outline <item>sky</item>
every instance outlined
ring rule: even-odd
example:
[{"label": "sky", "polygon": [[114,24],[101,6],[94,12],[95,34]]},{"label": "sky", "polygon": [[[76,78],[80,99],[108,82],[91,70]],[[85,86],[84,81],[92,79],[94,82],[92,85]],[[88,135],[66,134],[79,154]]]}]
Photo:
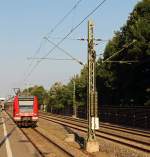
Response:
[{"label": "sky", "polygon": [[[71,60],[61,61],[51,60],[47,59],[43,60],[36,66],[38,60],[36,58],[44,57],[53,47],[50,43],[43,39],[66,14],[79,0],[7,0],[0,0],[0,72],[0,97],[5,97],[8,95],[13,94],[12,88],[19,88],[24,89],[36,85],[42,85],[48,90],[52,84],[58,81],[65,83],[69,81],[74,74],[78,74],[83,67],[76,62]],[[125,24],[128,17],[139,0],[106,0],[104,4],[93,14],[86,20],[68,37],[69,39],[64,40],[59,46],[69,52],[74,57],[85,63],[87,62],[87,42],[84,41],[74,40],[80,38],[87,38],[87,20],[92,19],[94,23],[94,32],[95,38],[99,38],[105,40],[107,40],[98,44],[95,48],[97,54],[103,53],[107,41],[112,38],[115,31],[117,31]],[[66,35],[88,15],[102,0],[81,0],[77,6],[61,24],[49,35],[49,39],[55,43],[57,43]],[[62,58],[71,59],[56,47],[47,57],[52,58]],[[32,57],[36,59],[31,59]]]}]

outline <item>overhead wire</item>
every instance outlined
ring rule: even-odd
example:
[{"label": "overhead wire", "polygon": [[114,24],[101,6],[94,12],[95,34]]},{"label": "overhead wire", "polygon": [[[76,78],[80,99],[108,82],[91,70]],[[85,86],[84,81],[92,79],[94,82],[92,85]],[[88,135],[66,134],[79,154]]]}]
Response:
[{"label": "overhead wire", "polygon": [[29,57],[28,60],[35,60],[39,59],[46,60],[72,60],[74,59],[62,58],[38,58],[34,57],[36,58]]},{"label": "overhead wire", "polygon": [[109,57],[103,61],[101,62],[104,63],[110,62],[113,57],[117,55],[124,50],[134,44],[137,40],[133,40],[132,42],[127,45],[124,45],[123,48],[122,48],[118,51],[114,53]]},{"label": "overhead wire", "polygon": [[64,14],[66,15],[53,27],[49,33],[48,32],[46,36],[49,37],[50,34],[54,32],[54,30],[58,28],[58,26],[62,24],[65,20],[77,7],[81,2],[83,0],[78,0],[75,4],[67,13],[68,14]]},{"label": "overhead wire", "polygon": [[[39,53],[42,47],[43,43],[46,43],[45,42],[45,40],[41,40],[40,45],[37,50],[36,50],[34,55],[32,56],[34,57]],[[28,67],[30,68],[32,65],[33,61],[32,60]],[[44,41],[44,42],[43,42],[43,41]]]},{"label": "overhead wire", "polygon": [[[94,9],[85,17],[81,20],[81,22],[76,25],[69,33],[56,44],[48,53],[43,56],[43,58],[45,58],[57,48],[55,47],[57,47],[71,34],[86,20],[88,19],[86,18],[88,18],[100,8],[107,0],[102,0],[104,1],[100,1]],[[40,60],[36,62],[38,63],[34,64],[37,66],[34,66],[34,69],[32,68],[32,71],[31,69],[32,73],[35,68],[36,68],[42,60]],[[31,71],[30,73],[31,75]]]},{"label": "overhead wire", "polygon": [[58,46],[71,34],[81,25],[84,21],[96,11],[99,7],[103,5],[103,3],[107,0],[104,0],[98,4],[85,18],[84,17],[82,21],[81,19],[81,22],[74,27],[69,33],[56,44],[44,57],[46,57],[51,53],[52,53],[53,50]]},{"label": "overhead wire", "polygon": [[24,84],[25,82],[31,75],[34,70],[38,65],[40,62],[38,60],[36,63],[32,68],[24,79]]},{"label": "overhead wire", "polygon": [[73,59],[71,60],[74,60],[79,63],[79,64],[84,65],[83,63],[74,57],[68,52],[62,48],[58,46],[58,45],[51,41],[47,38],[45,37],[46,40],[54,46],[56,46],[56,48],[57,48],[63,52],[64,53],[71,58]]},{"label": "overhead wire", "polygon": [[[49,37],[65,20],[73,11],[73,10],[77,8],[78,6],[83,0],[78,0],[72,8],[57,22],[59,23],[55,23],[57,24],[51,29],[49,33],[48,33],[45,35]],[[43,37],[42,40],[41,40],[39,48],[38,48],[33,56],[34,57],[39,53],[42,47]],[[32,60],[28,67],[30,68],[32,66],[33,62],[33,60]],[[40,63],[36,64],[37,65]]]},{"label": "overhead wire", "polygon": [[[87,41],[89,39],[81,38],[66,38],[66,40],[72,40],[83,41]],[[93,40],[100,42],[98,44],[102,42],[108,42],[110,40],[102,39],[95,39]],[[63,39],[63,37],[51,37],[53,36],[49,37],[52,39]],[[47,38],[48,38],[48,37],[47,36]]]},{"label": "overhead wire", "polygon": [[[51,35],[51,33],[53,33],[58,27],[59,26],[63,23],[68,16],[73,12],[73,10],[77,8],[77,7],[81,2],[82,1],[84,0],[78,0],[76,4],[75,2],[75,5],[66,13],[68,14],[64,14],[66,15],[61,19],[60,20],[57,24],[56,22],[56,25],[52,28],[50,32],[45,35],[45,36],[49,37],[47,36]],[[42,44],[41,45],[42,41],[41,41],[40,45],[36,52],[34,56],[40,51]],[[42,39],[43,39],[43,38],[42,37]]]}]

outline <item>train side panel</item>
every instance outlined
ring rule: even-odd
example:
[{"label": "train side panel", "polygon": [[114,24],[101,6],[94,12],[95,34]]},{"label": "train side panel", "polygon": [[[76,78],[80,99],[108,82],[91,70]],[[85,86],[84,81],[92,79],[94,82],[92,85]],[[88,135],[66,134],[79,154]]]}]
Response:
[{"label": "train side panel", "polygon": [[13,116],[15,121],[20,121],[21,119],[19,112],[19,103],[18,96],[16,96],[14,97],[13,108]]},{"label": "train side panel", "polygon": [[33,110],[33,114],[32,121],[37,121],[38,119],[38,100],[36,96],[35,95],[34,100],[33,107],[34,105]]}]

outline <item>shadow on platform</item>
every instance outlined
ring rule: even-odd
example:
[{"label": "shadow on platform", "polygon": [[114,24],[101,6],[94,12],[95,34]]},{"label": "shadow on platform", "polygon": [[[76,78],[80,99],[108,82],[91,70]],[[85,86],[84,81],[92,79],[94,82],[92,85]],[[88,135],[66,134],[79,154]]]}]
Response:
[{"label": "shadow on platform", "polygon": [[0,147],[4,144],[6,140],[10,137],[16,128],[15,126],[2,140],[0,140]]},{"label": "shadow on platform", "polygon": [[81,149],[85,148],[84,147],[84,143],[85,141],[84,137],[78,135],[76,132],[64,125],[63,126],[68,133],[70,134],[74,134],[75,136],[75,141],[79,144]]}]

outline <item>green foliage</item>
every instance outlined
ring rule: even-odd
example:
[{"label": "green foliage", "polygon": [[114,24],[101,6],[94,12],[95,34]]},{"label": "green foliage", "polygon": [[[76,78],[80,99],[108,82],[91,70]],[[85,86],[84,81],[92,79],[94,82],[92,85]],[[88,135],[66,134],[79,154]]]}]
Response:
[{"label": "green foliage", "polygon": [[70,91],[68,87],[59,82],[57,82],[50,88],[49,95],[49,99],[48,110],[53,110],[64,109],[64,106],[67,105],[71,105],[72,103],[71,101],[72,93],[70,93]]},{"label": "green foliage", "polygon": [[[105,63],[103,66],[100,60],[98,60],[97,74],[97,78],[98,90],[100,94],[99,101],[101,101],[103,105],[113,104],[118,105],[139,105],[148,104],[150,97],[150,93],[146,91],[150,86],[149,82],[150,76],[150,18],[150,0],[143,0],[136,5],[127,22],[121,29],[121,30],[115,33],[115,35],[111,41],[109,41],[105,49],[104,55],[104,59],[108,58],[113,54],[117,52],[124,47],[127,47],[123,51],[114,56],[111,60],[120,61],[120,60],[125,61],[138,61],[138,63],[127,64],[111,63]],[[128,47],[126,46],[136,39],[136,42],[132,46]]]}]

